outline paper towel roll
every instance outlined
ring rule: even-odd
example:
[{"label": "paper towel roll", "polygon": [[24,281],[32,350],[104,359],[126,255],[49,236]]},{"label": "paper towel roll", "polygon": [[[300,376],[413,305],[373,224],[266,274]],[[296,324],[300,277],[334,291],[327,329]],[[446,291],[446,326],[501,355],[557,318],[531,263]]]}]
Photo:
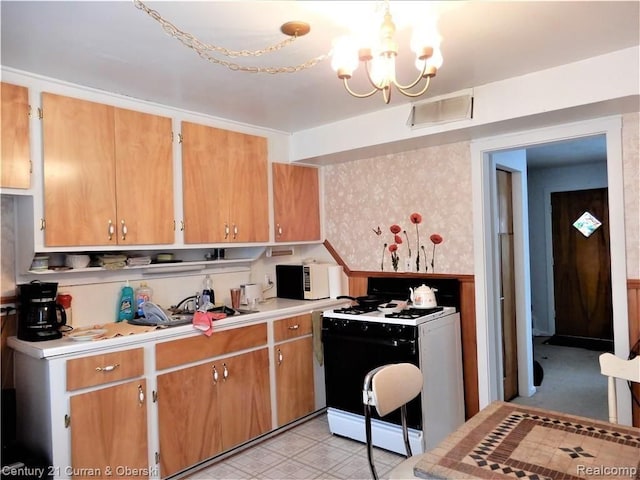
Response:
[{"label": "paper towel roll", "polygon": [[336,298],[342,294],[342,281],[343,271],[342,266],[338,265],[328,267],[329,290],[329,294],[330,298]]}]

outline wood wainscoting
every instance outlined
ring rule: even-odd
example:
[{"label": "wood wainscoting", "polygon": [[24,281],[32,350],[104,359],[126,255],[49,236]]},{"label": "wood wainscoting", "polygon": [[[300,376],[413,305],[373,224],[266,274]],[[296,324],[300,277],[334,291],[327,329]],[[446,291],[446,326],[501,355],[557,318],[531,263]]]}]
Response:
[{"label": "wood wainscoting", "polygon": [[[635,347],[640,349],[640,279],[627,279],[628,310],[630,349]],[[640,407],[633,401],[633,425],[640,428]],[[640,384],[633,384],[633,391],[636,399],[640,399]],[[637,350],[636,353],[640,354]]]}]

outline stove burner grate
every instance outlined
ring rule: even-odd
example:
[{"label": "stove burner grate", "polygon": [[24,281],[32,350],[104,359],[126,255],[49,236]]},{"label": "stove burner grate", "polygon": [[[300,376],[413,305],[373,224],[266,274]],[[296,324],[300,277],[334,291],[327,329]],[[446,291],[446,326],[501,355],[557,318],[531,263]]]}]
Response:
[{"label": "stove burner grate", "polygon": [[369,313],[376,311],[376,308],[366,308],[361,306],[353,305],[355,306],[350,306],[336,309],[332,310],[336,313],[348,314],[355,315],[361,315]]},{"label": "stove burner grate", "polygon": [[435,307],[431,308],[425,309],[410,308],[404,309],[399,312],[391,313],[385,315],[386,318],[412,319],[415,319],[430,315],[431,314],[443,311],[444,307]]}]

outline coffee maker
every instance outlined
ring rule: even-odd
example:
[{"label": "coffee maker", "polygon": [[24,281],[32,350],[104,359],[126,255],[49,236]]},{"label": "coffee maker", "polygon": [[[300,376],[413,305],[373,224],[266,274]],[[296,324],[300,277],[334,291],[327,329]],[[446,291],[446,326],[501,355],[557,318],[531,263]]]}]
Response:
[{"label": "coffee maker", "polygon": [[58,283],[33,281],[29,283],[17,285],[18,299],[18,322],[17,337],[22,340],[29,341],[43,341],[57,339],[63,337],[58,328],[66,324],[66,313],[63,307],[56,302],[57,289]]}]

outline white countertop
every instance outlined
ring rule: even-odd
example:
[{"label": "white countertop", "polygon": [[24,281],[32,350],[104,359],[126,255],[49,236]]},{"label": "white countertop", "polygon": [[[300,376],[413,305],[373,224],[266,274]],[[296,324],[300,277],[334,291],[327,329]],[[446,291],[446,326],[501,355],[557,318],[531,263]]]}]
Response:
[{"label": "white countertop", "polygon": [[[148,332],[84,342],[78,342],[64,336],[60,339],[40,342],[31,342],[17,339],[17,337],[9,337],[7,345],[15,350],[36,358],[53,358],[59,356],[93,352],[125,346],[141,344],[148,342],[183,337],[202,335],[200,331],[189,324],[185,325],[155,330]],[[271,298],[258,305],[257,312],[229,317],[214,322],[213,327],[214,332],[251,324],[260,323],[271,319],[288,317],[316,311],[321,311],[346,304],[345,300],[328,299],[311,301],[276,298]]]}]

